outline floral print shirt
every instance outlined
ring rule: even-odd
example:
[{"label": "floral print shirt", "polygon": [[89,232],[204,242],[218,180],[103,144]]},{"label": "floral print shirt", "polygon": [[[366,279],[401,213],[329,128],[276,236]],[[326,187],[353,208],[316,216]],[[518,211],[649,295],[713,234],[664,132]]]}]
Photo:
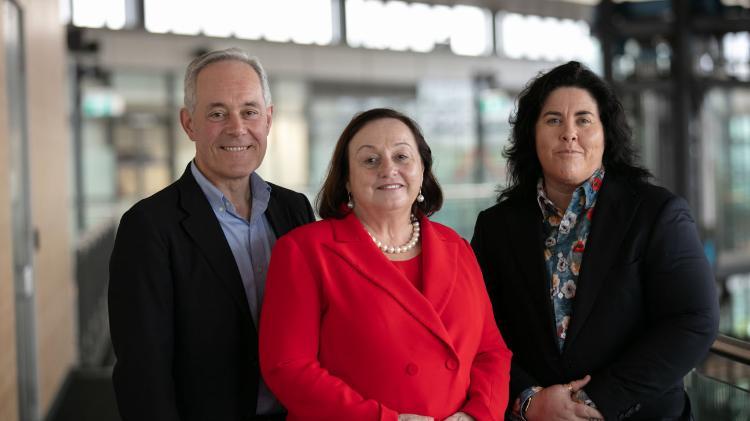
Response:
[{"label": "floral print shirt", "polygon": [[561,353],[564,344],[576,294],[576,286],[598,193],[604,177],[604,168],[600,168],[583,184],[575,190],[567,209],[563,212],[559,209],[547,198],[541,177],[537,185],[537,200],[543,215],[543,232],[545,236],[544,257],[549,283],[550,298],[554,308],[557,344]]}]

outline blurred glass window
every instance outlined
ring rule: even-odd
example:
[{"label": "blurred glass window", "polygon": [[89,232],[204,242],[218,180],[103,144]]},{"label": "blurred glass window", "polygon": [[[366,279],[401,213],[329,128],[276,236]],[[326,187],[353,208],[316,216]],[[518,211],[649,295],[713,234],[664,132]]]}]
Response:
[{"label": "blurred glass window", "polygon": [[292,0],[212,0],[208,2],[200,0],[144,0],[145,27],[149,32],[194,35],[202,34],[215,37],[227,37],[234,36],[244,39],[263,39],[275,42],[288,42],[323,45],[330,44],[333,37],[331,0],[307,0],[303,2]]},{"label": "blurred glass window", "polygon": [[750,32],[726,33],[722,40],[724,53],[726,62],[726,73],[741,80],[750,80]]},{"label": "blurred glass window", "polygon": [[492,41],[491,36],[491,15],[486,9],[470,6],[433,6],[423,3],[414,2],[408,3],[396,0],[384,2],[376,0],[346,0],[347,41],[350,46],[401,51],[428,52],[440,47],[449,48],[454,54],[473,56],[485,55],[491,52]]},{"label": "blurred glass window", "polygon": [[512,13],[499,13],[498,18],[500,29],[501,44],[503,53],[510,58],[518,59],[523,58],[534,60],[563,61],[576,59],[592,65],[599,58],[600,50],[597,40],[591,35],[589,26],[586,22],[531,15],[523,15]]},{"label": "blurred glass window", "polygon": [[125,26],[126,18],[126,7],[125,0],[72,0],[72,21],[74,26],[98,28],[105,27],[116,30],[121,29]]}]

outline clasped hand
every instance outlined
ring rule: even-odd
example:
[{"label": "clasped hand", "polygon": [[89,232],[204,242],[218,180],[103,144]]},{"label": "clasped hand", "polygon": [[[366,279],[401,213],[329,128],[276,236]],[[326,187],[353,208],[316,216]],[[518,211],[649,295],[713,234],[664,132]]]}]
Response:
[{"label": "clasped hand", "polygon": [[576,400],[573,396],[586,385],[590,381],[591,377],[587,375],[582,379],[573,381],[565,385],[554,385],[545,388],[535,394],[525,414],[527,420],[532,421],[587,421],[604,420],[603,415],[596,409]]}]

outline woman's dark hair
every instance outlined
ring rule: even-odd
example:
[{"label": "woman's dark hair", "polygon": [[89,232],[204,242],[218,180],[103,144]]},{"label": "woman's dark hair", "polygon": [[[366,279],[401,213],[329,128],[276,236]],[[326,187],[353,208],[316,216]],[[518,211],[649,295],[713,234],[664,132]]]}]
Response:
[{"label": "woman's dark hair", "polygon": [[412,206],[412,212],[416,215],[420,214],[428,216],[439,210],[442,206],[443,196],[440,186],[431,170],[433,160],[430,148],[426,142],[420,128],[416,122],[407,116],[395,110],[386,108],[376,108],[356,114],[343,131],[338,140],[331,160],[326,178],[321,189],[316,198],[316,207],[321,218],[342,218],[349,212],[344,205],[349,199],[346,185],[349,175],[348,145],[357,133],[366,125],[375,120],[391,118],[398,120],[405,124],[413,134],[424,169],[421,191],[425,199],[423,202],[415,202]]},{"label": "woman's dark hair", "polygon": [[498,201],[534,190],[537,182],[542,173],[541,165],[536,152],[535,141],[535,127],[545,101],[554,90],[563,87],[574,87],[586,90],[596,102],[603,127],[605,145],[602,161],[608,175],[614,175],[644,181],[651,177],[651,173],[638,164],[638,155],[631,144],[632,132],[627,122],[623,106],[608,84],[585,66],[578,62],[571,61],[538,76],[530,81],[518,96],[515,114],[510,119],[512,129],[509,145],[503,150],[503,156],[507,159],[508,175],[508,185],[499,194]]}]

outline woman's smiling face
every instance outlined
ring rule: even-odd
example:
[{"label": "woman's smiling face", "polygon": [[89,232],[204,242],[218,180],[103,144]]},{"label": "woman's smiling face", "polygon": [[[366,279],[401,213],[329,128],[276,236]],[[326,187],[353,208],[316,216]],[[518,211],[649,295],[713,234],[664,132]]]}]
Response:
[{"label": "woman's smiling face", "polygon": [[355,204],[355,211],[362,211],[376,215],[382,212],[405,211],[409,213],[422,185],[424,168],[414,136],[408,126],[399,120],[391,118],[383,118],[368,123],[355,134],[348,146],[349,174],[347,186]]}]

